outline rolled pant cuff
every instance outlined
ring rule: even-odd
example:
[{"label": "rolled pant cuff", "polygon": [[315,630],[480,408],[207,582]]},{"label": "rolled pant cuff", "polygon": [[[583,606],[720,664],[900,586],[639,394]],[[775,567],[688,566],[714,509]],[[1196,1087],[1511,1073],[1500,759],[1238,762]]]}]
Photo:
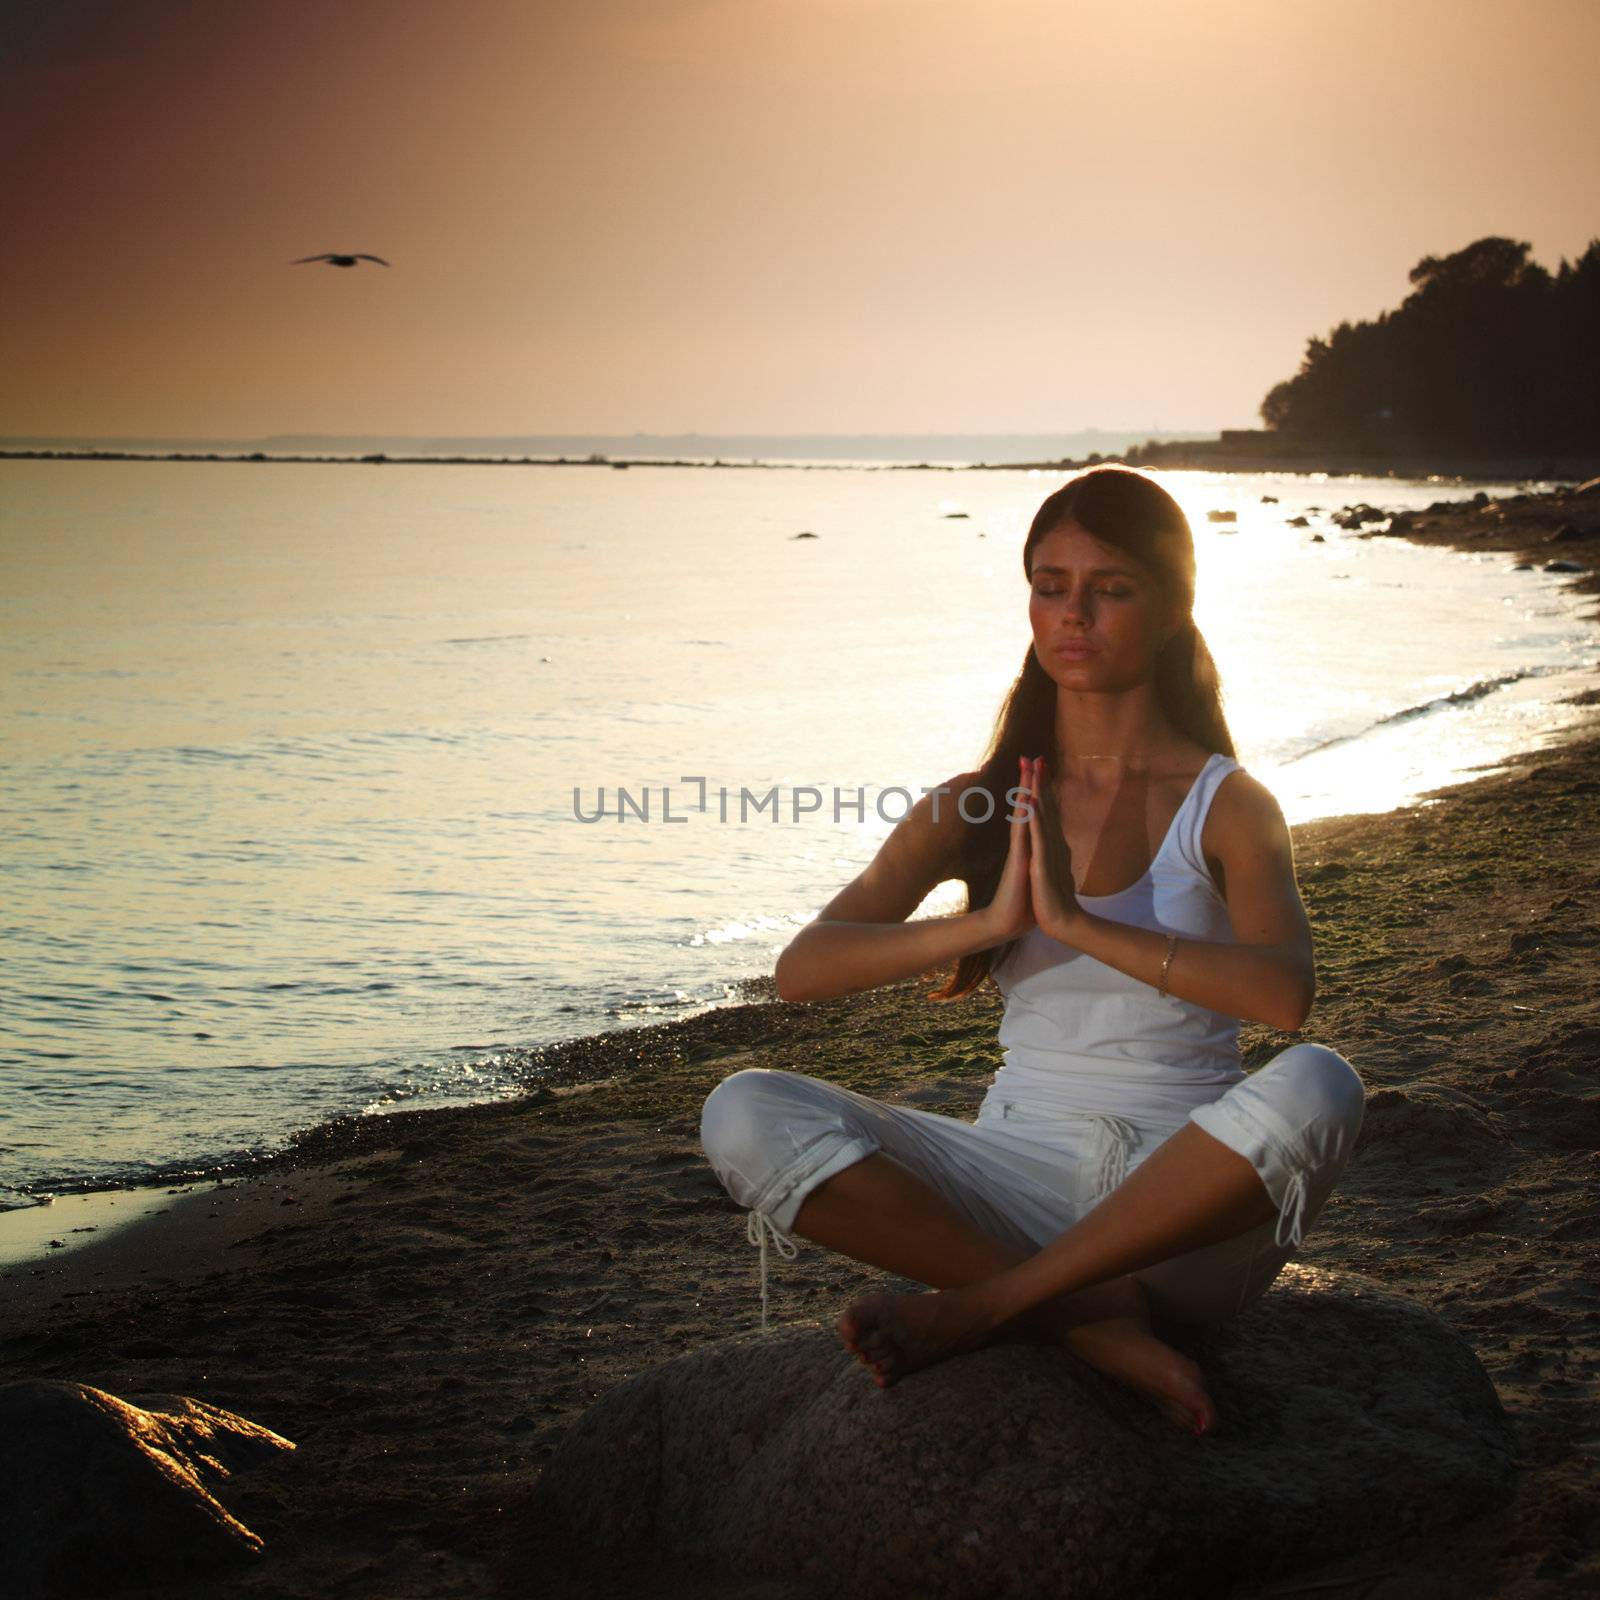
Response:
[{"label": "rolled pant cuff", "polygon": [[781,1171],[752,1198],[749,1208],[766,1216],[781,1233],[788,1235],[805,1200],[817,1187],[847,1167],[877,1151],[878,1145],[865,1137],[834,1134],[817,1140]]},{"label": "rolled pant cuff", "polygon": [[1277,1244],[1302,1245],[1309,1165],[1303,1147],[1290,1128],[1266,1106],[1243,1106],[1236,1101],[1219,1100],[1194,1107],[1187,1118],[1253,1165],[1278,1211],[1279,1220],[1274,1237]]}]

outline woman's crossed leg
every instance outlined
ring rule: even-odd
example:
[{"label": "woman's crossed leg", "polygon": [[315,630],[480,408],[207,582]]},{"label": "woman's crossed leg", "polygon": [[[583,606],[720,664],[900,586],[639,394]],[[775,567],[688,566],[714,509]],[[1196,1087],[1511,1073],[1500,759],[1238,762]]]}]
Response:
[{"label": "woman's crossed leg", "polygon": [[882,1384],[992,1338],[1008,1325],[1056,1339],[1098,1369],[1143,1394],[1179,1425],[1203,1434],[1216,1415],[1198,1366],[1155,1335],[1150,1320],[1152,1294],[1159,1310],[1183,1319],[1218,1320],[1263,1291],[1300,1240],[1280,1241],[1270,1225],[1298,1205],[1293,1233],[1302,1236],[1336,1182],[1359,1129],[1363,1091],[1353,1068],[1332,1050],[1306,1043],[1291,1047],[1156,1146],[1117,1188],[1095,1201],[1087,1159],[997,1129],[883,1104],[804,1075],[755,1069],[726,1079],[708,1098],[701,1126],[706,1151],[729,1193],[782,1229],[931,1286],[932,1294],[863,1296],[838,1319],[841,1338]]}]

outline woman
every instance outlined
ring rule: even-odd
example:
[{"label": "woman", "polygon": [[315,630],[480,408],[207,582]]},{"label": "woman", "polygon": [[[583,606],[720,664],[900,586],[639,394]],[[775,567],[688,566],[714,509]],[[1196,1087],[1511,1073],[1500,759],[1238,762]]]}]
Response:
[{"label": "woman", "polygon": [[[1272,795],[1234,760],[1215,667],[1193,620],[1193,537],[1181,508],[1152,478],[1113,465],[1084,472],[1043,501],[1023,546],[1033,640],[981,767],[922,797],[867,865],[782,952],[775,972],[780,997],[803,1001],[864,990],[955,960],[951,981],[933,998],[954,999],[991,977],[1007,1001],[998,1037],[1006,1054],[973,1123],[882,1103],[798,1073],[752,1068],[725,1079],[705,1102],[701,1141],[722,1183],[750,1211],[751,1239],[793,1253],[792,1233],[931,1286],[930,1293],[859,1298],[837,1320],[841,1339],[882,1385],[1013,1328],[1055,1339],[1198,1435],[1215,1425],[1201,1369],[1158,1336],[1152,1318],[1215,1325],[1262,1294],[1312,1225],[1347,1163],[1362,1122],[1365,1090],[1350,1063],[1326,1046],[1296,1042],[1246,1077],[1237,1047],[1241,1017],[1297,1032],[1314,1001],[1313,951],[1286,823]],[[954,916],[906,921],[932,888],[953,876],[966,882],[969,910]]]}]

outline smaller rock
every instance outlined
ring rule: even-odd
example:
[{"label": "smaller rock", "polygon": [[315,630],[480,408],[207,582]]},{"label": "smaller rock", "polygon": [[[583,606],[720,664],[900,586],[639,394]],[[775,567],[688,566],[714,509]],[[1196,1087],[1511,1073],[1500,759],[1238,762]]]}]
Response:
[{"label": "smaller rock", "polygon": [[260,1552],[262,1539],[226,1510],[212,1492],[236,1471],[296,1446],[257,1423],[181,1395],[153,1394],[124,1399],[79,1383],[24,1379],[0,1387],[0,1564],[7,1600],[51,1600],[111,1596],[127,1588],[175,1589],[202,1573],[245,1560]]},{"label": "smaller rock", "polygon": [[1389,514],[1364,502],[1334,514],[1333,519],[1335,525],[1348,530],[1358,529],[1369,525],[1388,520]]}]

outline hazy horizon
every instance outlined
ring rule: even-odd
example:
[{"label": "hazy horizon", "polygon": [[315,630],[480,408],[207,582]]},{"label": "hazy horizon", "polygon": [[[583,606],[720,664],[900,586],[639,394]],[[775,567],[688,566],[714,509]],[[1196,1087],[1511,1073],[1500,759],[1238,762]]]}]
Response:
[{"label": "hazy horizon", "polygon": [[355,454],[386,452],[414,455],[559,455],[712,456],[739,458],[940,461],[948,459],[1027,462],[1119,453],[1149,439],[1214,439],[1217,430],[1151,434],[1148,430],[1086,430],[1070,433],[790,433],[780,434],[683,432],[577,433],[483,435],[353,434],[277,434],[252,437],[193,437],[52,435],[0,437],[0,451],[60,451],[93,450],[161,453],[248,452]]}]

